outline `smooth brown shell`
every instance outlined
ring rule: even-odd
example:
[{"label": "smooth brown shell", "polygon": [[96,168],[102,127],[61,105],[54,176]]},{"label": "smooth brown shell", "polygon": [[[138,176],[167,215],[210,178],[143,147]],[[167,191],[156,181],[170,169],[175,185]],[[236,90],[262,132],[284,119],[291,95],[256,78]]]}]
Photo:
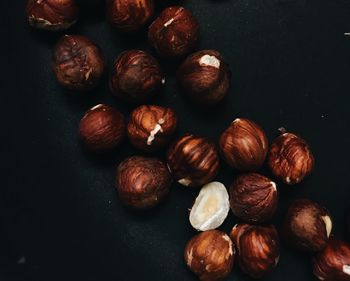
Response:
[{"label": "smooth brown shell", "polygon": [[54,48],[52,62],[52,68],[60,84],[65,87],[72,90],[83,91],[91,90],[97,86],[103,73],[105,66],[104,57],[99,47],[87,37],[79,35],[64,35],[59,41]]},{"label": "smooth brown shell", "polygon": [[212,281],[221,280],[229,275],[232,269],[234,258],[234,251],[233,244],[229,236],[223,232],[216,230],[208,230],[194,236],[186,245],[184,253],[184,258],[186,263],[190,270],[198,276],[201,281]]},{"label": "smooth brown shell", "polygon": [[71,26],[77,21],[78,15],[78,7],[74,0],[27,0],[26,12],[29,24],[33,27],[40,29],[49,30],[62,30],[67,29]]},{"label": "smooth brown shell", "polygon": [[232,240],[236,247],[236,255],[241,269],[250,276],[254,278],[260,278],[270,272],[276,267],[279,260],[280,252],[279,236],[277,231],[274,226],[260,226],[245,224],[239,224],[233,228],[230,235]]},{"label": "smooth brown shell", "polygon": [[312,260],[313,265],[313,269],[314,275],[318,277],[319,280],[330,281],[350,281],[350,244],[347,243],[340,240],[330,239],[325,249],[322,251],[316,254]]},{"label": "smooth brown shell", "polygon": [[329,212],[318,204],[307,199],[296,199],[291,205],[288,210],[283,226],[283,234],[284,238],[293,248],[301,251],[312,252],[320,251],[327,246],[330,233],[327,232],[327,226],[325,221],[325,217],[331,218]]},{"label": "smooth brown shell", "polygon": [[256,171],[261,168],[268,152],[268,140],[262,128],[252,121],[247,119],[238,118],[231,123],[230,125],[222,134],[219,141],[219,145],[221,154],[227,163],[234,168],[243,171]]},{"label": "smooth brown shell", "polygon": [[269,158],[268,163],[271,170],[273,174],[287,184],[297,184],[310,174],[313,169],[314,163],[314,158],[306,141],[292,133],[285,133],[280,136],[272,143],[269,154]]},{"label": "smooth brown shell", "polygon": [[260,223],[271,219],[275,212],[277,207],[278,200],[276,184],[268,178],[259,174],[253,173],[247,173],[239,176],[232,184],[229,189],[230,197],[230,204],[232,212],[238,217],[250,223]]},{"label": "smooth brown shell", "polygon": [[172,144],[167,153],[167,162],[170,170],[175,179],[182,185],[198,187],[203,185],[213,180],[217,174],[219,169],[219,158],[215,146],[210,141],[205,138],[189,134],[187,134],[180,138]]},{"label": "smooth brown shell", "polygon": [[149,27],[148,34],[148,38],[150,43],[162,57],[169,58],[177,58],[187,54],[194,49],[197,44],[199,36],[199,24],[197,20],[189,10],[179,6],[173,6],[165,9],[161,13],[153,22]]},{"label": "smooth brown shell", "polygon": [[154,13],[154,0],[108,0],[106,5],[107,17],[108,20],[112,25],[114,27],[120,31],[125,32],[134,32],[146,25],[149,20],[153,17]]},{"label": "smooth brown shell", "polygon": [[78,133],[79,133],[79,137],[84,146],[90,150],[97,152],[102,152],[107,151],[113,149],[118,146],[120,142],[124,139],[125,133],[125,123],[123,115],[117,110],[109,106],[100,104],[88,110],[80,121]]},{"label": "smooth brown shell", "polygon": [[120,200],[125,206],[136,209],[148,209],[154,207],[164,200],[170,189],[171,183],[171,176],[165,164],[160,160],[156,158],[150,158],[139,156],[133,156],[125,160],[118,166],[116,180],[116,185]]},{"label": "smooth brown shell", "polygon": [[139,50],[129,50],[121,53],[116,60],[114,64],[112,76],[110,82],[110,87],[113,93],[118,97],[129,102],[143,102],[159,93],[165,81],[164,76],[159,64],[155,58],[146,52]]},{"label": "smooth brown shell", "polygon": [[169,143],[177,128],[177,117],[175,113],[172,109],[154,105],[143,105],[133,110],[130,117],[130,120],[127,127],[127,131],[130,142],[137,148],[144,151],[149,152],[161,149]]},{"label": "smooth brown shell", "polygon": [[191,99],[199,104],[210,105],[216,104],[222,100],[228,93],[230,82],[231,73],[227,65],[219,52],[212,50],[202,50],[187,57],[183,63],[180,66],[177,73],[178,79],[182,87]]}]

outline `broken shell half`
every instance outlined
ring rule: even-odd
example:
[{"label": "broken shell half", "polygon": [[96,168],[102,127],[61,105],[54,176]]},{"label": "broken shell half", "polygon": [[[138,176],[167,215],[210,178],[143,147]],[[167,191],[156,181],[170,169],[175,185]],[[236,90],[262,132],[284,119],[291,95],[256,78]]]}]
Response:
[{"label": "broken shell half", "polygon": [[223,223],[227,216],[230,208],[229,201],[229,196],[226,187],[222,183],[218,182],[212,182],[203,186],[198,195],[192,208],[190,213],[189,220],[191,224],[196,230],[200,231],[204,231],[214,229],[218,227]]}]

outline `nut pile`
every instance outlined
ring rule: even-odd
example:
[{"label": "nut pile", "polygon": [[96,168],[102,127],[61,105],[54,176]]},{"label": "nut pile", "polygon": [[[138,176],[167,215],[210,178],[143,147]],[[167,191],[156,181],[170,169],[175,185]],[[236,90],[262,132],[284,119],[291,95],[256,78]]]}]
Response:
[{"label": "nut pile", "polygon": [[[312,254],[313,273],[321,280],[332,281],[350,281],[350,245],[332,236],[332,219],[328,211],[317,203],[306,199],[297,199],[290,206],[280,231],[270,223],[278,207],[278,182],[295,186],[313,171],[314,157],[307,142],[295,134],[284,132],[269,145],[268,139],[263,129],[250,119],[236,118],[219,137],[216,144],[204,137],[188,133],[174,140],[179,123],[176,113],[170,108],[154,105],[141,105],[157,95],[165,84],[165,76],[156,58],[142,50],[125,50],[115,60],[110,80],[110,89],[115,97],[136,105],[127,121],[123,114],[109,105],[99,104],[88,110],[80,121],[78,133],[82,145],[92,153],[105,153],[114,149],[127,137],[134,147],[143,152],[150,153],[167,148],[166,161],[149,156],[132,156],[119,163],[116,175],[116,189],[121,203],[128,208],[142,210],[156,207],[168,196],[173,180],[186,188],[201,188],[189,213],[189,222],[199,233],[188,242],[184,251],[184,258],[188,268],[202,280],[207,281],[221,280],[229,275],[235,261],[244,273],[254,278],[260,278],[271,272],[278,264],[280,256],[280,240],[300,251]],[[229,94],[231,73],[228,65],[217,50],[202,50],[194,52],[199,39],[199,22],[189,9],[179,6],[167,7],[151,22],[155,13],[155,4],[153,0],[106,0],[106,16],[109,23],[120,32],[133,34],[148,25],[148,41],[162,59],[182,59],[177,75],[179,85],[192,101],[203,106],[215,106]],[[102,50],[85,35],[64,35],[53,49],[52,68],[59,84],[68,89],[79,92],[91,91],[98,85],[104,72],[106,64]],[[48,30],[66,30],[78,20],[79,8],[74,0],[27,0],[27,19],[31,27]],[[214,180],[219,172],[220,158],[240,174],[228,188]],[[242,222],[233,227],[229,235],[216,229],[222,225],[230,212]],[[259,173],[265,162],[277,182]]]}]

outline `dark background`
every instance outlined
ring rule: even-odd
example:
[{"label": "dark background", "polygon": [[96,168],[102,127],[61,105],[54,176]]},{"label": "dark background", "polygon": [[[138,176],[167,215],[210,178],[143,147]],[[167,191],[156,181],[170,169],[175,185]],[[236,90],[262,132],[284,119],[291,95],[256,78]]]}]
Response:
[{"label": "dark background", "polygon": [[[183,261],[183,250],[186,243],[195,233],[188,221],[188,210],[197,192],[175,184],[165,203],[152,212],[136,213],[123,209],[114,190],[115,167],[126,155],[139,154],[126,140],[117,151],[106,157],[93,157],[81,149],[76,136],[77,125],[84,112],[96,103],[105,102],[128,114],[133,107],[113,98],[107,87],[109,72],[105,76],[100,87],[90,95],[72,95],[58,86],[50,70],[50,58],[53,45],[63,33],[48,33],[28,28],[24,12],[25,1],[1,1],[1,50],[0,86],[1,116],[0,250],[0,280],[46,281],[51,280],[131,280],[197,280],[186,268]],[[159,11],[167,4],[182,4],[192,10],[201,23],[201,40],[199,48],[212,48],[220,51],[230,65],[233,74],[230,94],[225,103],[208,112],[192,106],[178,88],[174,76],[178,63],[160,61],[167,75],[166,89],[153,103],[170,106],[175,109],[180,118],[179,134],[190,132],[207,136],[214,141],[235,117],[247,117],[253,119],[263,127],[271,140],[278,135],[277,129],[282,126],[302,136],[311,144],[316,160],[316,166],[313,174],[299,186],[289,187],[279,184],[280,207],[274,223],[279,224],[290,201],[298,197],[306,197],[317,201],[328,208],[333,215],[334,233],[337,237],[350,240],[345,231],[344,217],[350,202],[349,170],[350,144],[349,98],[350,92],[350,37],[344,36],[344,32],[350,32],[350,2],[345,0],[203,0],[176,2],[158,0]],[[116,56],[124,49],[137,48],[151,51],[146,40],[146,31],[129,37],[120,35],[106,24],[104,17],[104,1],[81,1],[81,16],[79,22],[66,33],[87,35],[99,44],[105,52],[109,71]],[[289,250],[283,246],[280,264],[265,280],[305,281],[314,279],[308,257]],[[228,185],[235,178],[235,173],[222,163],[222,170],[217,179]],[[228,280],[251,280],[236,268]],[[236,223],[236,219],[230,214],[221,229],[227,231]],[[23,255],[26,263],[17,265],[18,261]]]}]

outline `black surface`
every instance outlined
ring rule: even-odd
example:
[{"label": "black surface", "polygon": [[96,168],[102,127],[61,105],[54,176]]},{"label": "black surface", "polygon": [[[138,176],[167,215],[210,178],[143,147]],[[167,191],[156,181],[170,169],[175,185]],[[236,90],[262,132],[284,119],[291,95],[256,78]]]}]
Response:
[{"label": "black surface", "polygon": [[[24,1],[1,1],[1,114],[1,151],[0,232],[0,280],[86,280],[197,280],[186,268],[183,261],[183,249],[187,240],[195,234],[188,222],[187,211],[197,191],[174,185],[170,195],[165,203],[152,212],[136,213],[125,210],[120,204],[114,189],[115,166],[126,156],[138,153],[126,142],[112,156],[101,158],[91,157],[82,150],[77,141],[76,132],[78,122],[85,110],[99,102],[111,103],[127,115],[133,107],[112,98],[107,86],[107,73],[99,88],[91,95],[71,96],[57,85],[49,66],[52,46],[62,34],[42,32],[28,28],[24,14]],[[236,117],[248,117],[262,125],[271,140],[278,134],[277,129],[282,126],[301,135],[311,144],[316,160],[316,170],[307,180],[295,187],[280,186],[280,208],[274,222],[279,223],[290,201],[297,197],[308,197],[326,206],[333,213],[334,233],[337,237],[350,240],[345,233],[344,214],[349,205],[350,137],[349,105],[350,85],[350,37],[344,36],[344,32],[350,32],[350,3],[345,0],[197,0],[171,3],[181,3],[192,10],[201,22],[201,48],[212,48],[220,51],[229,63],[233,73],[230,96],[222,106],[209,112],[202,111],[193,107],[177,88],[174,75],[177,63],[160,62],[167,73],[166,91],[153,102],[173,107],[180,116],[180,134],[187,131],[208,136],[215,141],[224,128]],[[88,35],[102,47],[107,57],[109,70],[115,57],[124,49],[137,48],[149,50],[144,32],[130,39],[111,29],[104,21],[104,5],[98,2],[80,1],[83,9],[78,24],[68,32]],[[264,280],[306,281],[313,280],[309,258],[283,248],[279,267]],[[224,164],[218,179],[228,185],[234,178],[235,173]],[[236,268],[228,280],[250,280]],[[231,213],[221,229],[229,231],[236,221]],[[27,257],[24,265],[15,264],[21,256]]]}]

